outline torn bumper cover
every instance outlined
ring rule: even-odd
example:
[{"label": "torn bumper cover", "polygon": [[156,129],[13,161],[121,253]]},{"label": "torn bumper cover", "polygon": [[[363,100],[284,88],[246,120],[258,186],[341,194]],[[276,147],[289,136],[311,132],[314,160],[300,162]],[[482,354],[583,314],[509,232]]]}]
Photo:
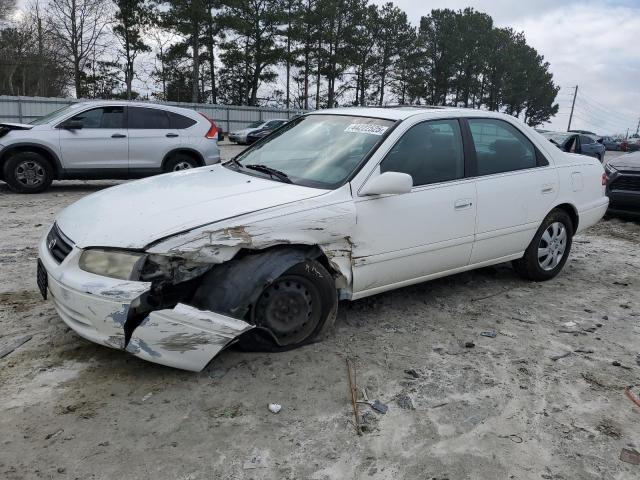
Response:
[{"label": "torn bumper cover", "polygon": [[187,370],[200,371],[222,350],[241,334],[253,328],[250,324],[227,316],[180,304],[173,308],[153,311],[134,329],[130,339],[126,342],[125,326],[131,309],[136,307],[141,297],[151,289],[151,282],[124,281],[91,274],[80,269],[78,263],[81,251],[74,247],[67,257],[59,264],[51,257],[44,240],[39,247],[39,257],[47,273],[48,293],[58,314],[69,327],[86,339],[112,348],[125,350],[140,358],[156,363]]}]

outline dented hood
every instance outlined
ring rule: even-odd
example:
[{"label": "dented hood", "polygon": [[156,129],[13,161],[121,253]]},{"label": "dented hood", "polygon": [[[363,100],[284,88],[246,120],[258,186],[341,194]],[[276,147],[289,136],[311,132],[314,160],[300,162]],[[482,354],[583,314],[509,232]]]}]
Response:
[{"label": "dented hood", "polygon": [[306,199],[324,194],[324,190],[282,183],[233,171],[220,165],[155,176],[123,184],[103,190],[83,198],[62,211],[56,220],[61,231],[79,247],[107,247],[141,249],[159,239],[197,227],[256,211]]}]

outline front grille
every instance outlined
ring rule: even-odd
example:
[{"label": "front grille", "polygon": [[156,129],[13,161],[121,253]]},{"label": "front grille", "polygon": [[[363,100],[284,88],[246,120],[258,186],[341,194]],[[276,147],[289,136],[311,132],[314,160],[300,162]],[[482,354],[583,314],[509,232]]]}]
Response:
[{"label": "front grille", "polygon": [[66,258],[73,248],[73,242],[64,235],[59,229],[56,224],[54,224],[47,236],[47,249],[58,263],[60,263]]}]

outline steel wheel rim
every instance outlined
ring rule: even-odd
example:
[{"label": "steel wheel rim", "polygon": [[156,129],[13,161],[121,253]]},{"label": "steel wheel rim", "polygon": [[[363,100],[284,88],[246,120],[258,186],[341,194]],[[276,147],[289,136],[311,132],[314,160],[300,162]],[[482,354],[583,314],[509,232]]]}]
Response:
[{"label": "steel wheel rim", "polygon": [[275,335],[281,345],[288,345],[297,343],[302,341],[312,334],[320,321],[321,309],[320,295],[314,284],[306,278],[296,275],[284,275],[276,280],[264,290],[255,305],[252,316],[255,324],[268,329]]},{"label": "steel wheel rim", "polygon": [[182,162],[179,162],[174,166],[173,171],[179,171],[193,168],[191,164],[189,162],[185,161],[180,161]]},{"label": "steel wheel rim", "polygon": [[46,176],[46,171],[40,163],[35,161],[26,160],[21,162],[16,166],[15,173],[16,180],[26,186],[34,187],[43,184]]},{"label": "steel wheel rim", "polygon": [[539,265],[543,270],[548,271],[555,269],[560,263],[565,255],[568,237],[566,228],[562,222],[553,222],[544,232],[540,240],[538,248],[538,261]]}]

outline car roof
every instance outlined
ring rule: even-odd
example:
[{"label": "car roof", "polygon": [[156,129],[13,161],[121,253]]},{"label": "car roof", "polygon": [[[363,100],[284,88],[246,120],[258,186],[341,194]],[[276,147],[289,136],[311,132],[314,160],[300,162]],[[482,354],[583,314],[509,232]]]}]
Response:
[{"label": "car roof", "polygon": [[311,115],[331,114],[369,117],[393,120],[404,120],[413,116],[426,114],[435,118],[462,117],[484,117],[503,118],[507,116],[511,118],[515,118],[499,112],[490,111],[467,108],[432,106],[397,106],[392,107],[347,107],[319,110],[307,113]]},{"label": "car roof", "polygon": [[[76,105],[82,105],[90,107],[97,106],[131,106],[153,108],[159,108],[184,114],[188,112],[192,114],[198,115],[198,112],[190,108],[170,105],[160,103],[136,101],[120,100],[82,100],[84,101],[77,102]],[[199,118],[198,116],[193,118]]]}]

